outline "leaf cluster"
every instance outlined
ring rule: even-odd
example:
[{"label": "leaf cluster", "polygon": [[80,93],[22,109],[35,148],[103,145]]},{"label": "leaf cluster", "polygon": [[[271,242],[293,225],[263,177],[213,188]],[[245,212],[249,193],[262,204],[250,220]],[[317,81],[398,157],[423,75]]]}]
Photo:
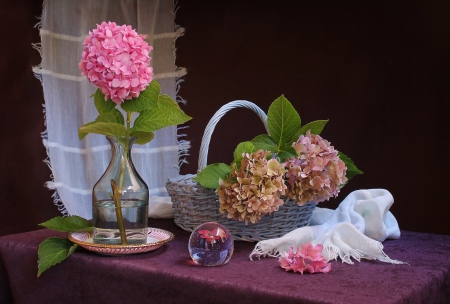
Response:
[{"label": "leaf cluster", "polygon": [[[110,99],[105,100],[105,96],[99,88],[93,95],[95,106],[99,114],[95,121],[87,123],[78,129],[78,136],[80,140],[90,133],[98,134],[117,137],[119,141],[125,136],[136,137],[136,143],[142,145],[151,141],[154,137],[154,131],[168,126],[181,124],[191,119],[191,117],[187,116],[170,96],[164,94],[160,94],[160,87],[159,83],[153,80],[144,91],[142,91],[138,97],[126,100],[120,105],[121,109],[127,114],[125,120],[121,111],[116,107],[117,105]],[[135,120],[132,128],[130,125],[132,113],[139,113],[138,117]]]},{"label": "leaf cluster", "polygon": [[[67,238],[50,237],[46,239],[39,245],[38,254],[38,277],[50,267],[55,265],[61,262],[71,255],[78,247],[78,245],[72,242]],[[56,217],[39,225],[55,231],[64,232],[87,231],[92,231],[93,228],[91,223],[87,220],[78,216],[70,216],[68,217]]]},{"label": "leaf cluster", "polygon": [[[220,187],[219,180],[225,180],[231,171],[232,165],[235,164],[239,167],[241,162],[243,153],[251,153],[260,150],[270,151],[281,162],[293,157],[299,157],[292,145],[296,141],[309,130],[313,134],[320,134],[329,120],[319,120],[308,123],[302,126],[300,116],[290,102],[282,95],[274,101],[269,108],[267,118],[267,122],[269,133],[256,136],[252,140],[240,143],[236,148],[234,152],[234,159],[231,165],[221,164],[211,164],[204,168],[194,179],[204,187],[216,189]],[[363,173],[354,164],[352,160],[342,153],[339,153],[341,160],[347,165],[347,178],[350,180],[354,175]]]}]

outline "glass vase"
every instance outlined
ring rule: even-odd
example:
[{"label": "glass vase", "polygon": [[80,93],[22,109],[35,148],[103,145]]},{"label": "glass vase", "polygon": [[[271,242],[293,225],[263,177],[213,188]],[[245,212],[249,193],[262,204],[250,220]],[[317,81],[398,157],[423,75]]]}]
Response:
[{"label": "glass vase", "polygon": [[131,148],[136,138],[133,137],[129,138],[125,137],[119,138],[106,136],[111,145],[112,157],[108,167],[103,175],[95,185],[93,189],[93,240],[94,244],[111,244],[116,245],[145,244],[147,241],[148,207],[149,194],[148,187],[136,170],[133,164],[131,156]]}]

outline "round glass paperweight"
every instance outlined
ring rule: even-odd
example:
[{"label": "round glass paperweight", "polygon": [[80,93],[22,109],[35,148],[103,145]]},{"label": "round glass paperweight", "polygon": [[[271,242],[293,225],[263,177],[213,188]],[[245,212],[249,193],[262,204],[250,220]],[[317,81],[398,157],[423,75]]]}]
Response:
[{"label": "round glass paperweight", "polygon": [[234,247],[234,242],[233,238],[226,227],[216,222],[207,222],[197,227],[192,233],[190,237],[188,246],[191,258],[197,264],[204,266],[218,266],[226,264],[230,259],[233,253]]}]

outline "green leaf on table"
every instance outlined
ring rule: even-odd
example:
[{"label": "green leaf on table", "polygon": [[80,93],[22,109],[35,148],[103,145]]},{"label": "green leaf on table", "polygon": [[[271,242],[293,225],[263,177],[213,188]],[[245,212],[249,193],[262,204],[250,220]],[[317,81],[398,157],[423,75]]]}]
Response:
[{"label": "green leaf on table", "polygon": [[281,162],[283,162],[288,159],[294,157],[298,157],[298,155],[294,147],[293,147],[289,145],[285,145],[285,146],[280,147],[279,151],[277,154],[277,155]]},{"label": "green leaf on table", "polygon": [[233,154],[234,155],[234,159],[233,162],[238,164],[239,165],[243,157],[242,156],[243,153],[250,153],[254,152],[258,150],[252,142],[248,141],[244,142],[239,143],[235,150]]},{"label": "green leaf on table", "polygon": [[165,95],[161,95],[158,102],[158,106],[151,109],[142,110],[140,114],[136,119],[132,131],[134,132],[139,131],[152,132],[168,126],[181,124],[193,118],[186,115],[179,107],[169,96]]},{"label": "green leaf on table", "polygon": [[116,103],[115,103],[110,99],[105,100],[105,96],[101,91],[100,89],[97,89],[95,93],[93,94],[94,98],[94,102],[95,106],[99,113],[100,114],[102,114],[107,113],[111,111],[116,107]]},{"label": "green leaf on table", "polygon": [[278,148],[288,143],[292,139],[294,135],[300,128],[301,124],[301,120],[299,115],[290,102],[282,95],[274,101],[269,108],[267,121],[270,135],[274,140]]},{"label": "green leaf on table", "polygon": [[82,133],[91,133],[109,136],[120,137],[125,136],[126,134],[126,130],[125,126],[117,123],[107,122],[92,122],[94,123],[89,123],[79,128],[79,134]]},{"label": "green leaf on table", "polygon": [[206,188],[211,188],[215,189],[220,188],[219,179],[226,180],[228,175],[231,171],[231,166],[221,163],[216,163],[207,166],[202,170],[198,174],[193,180],[197,181],[201,185]]},{"label": "green leaf on table", "polygon": [[95,122],[106,122],[117,123],[123,125],[125,123],[123,115],[118,109],[114,109],[109,112],[100,114],[99,115],[96,119]]},{"label": "green leaf on table", "polygon": [[295,134],[291,140],[291,142],[295,142],[299,139],[300,135],[304,135],[309,129],[311,133],[311,134],[315,134],[318,135],[321,133],[328,121],[329,120],[318,120],[309,123],[301,127]]},{"label": "green leaf on table", "polygon": [[257,150],[261,149],[265,151],[271,151],[272,153],[276,153],[277,151],[277,145],[271,136],[270,136],[266,134],[262,134],[257,136],[251,140],[251,141],[257,149]]},{"label": "green leaf on table", "polygon": [[66,259],[69,256],[77,249],[78,245],[73,243],[66,238],[51,237],[46,239],[39,245],[38,254],[38,277],[46,270],[50,267],[55,265]]},{"label": "green leaf on table", "polygon": [[348,180],[348,181],[356,175],[361,174],[363,174],[363,171],[359,170],[351,159],[347,156],[341,152],[338,153],[338,154],[340,158],[345,164],[347,168],[346,176]]},{"label": "green leaf on table", "polygon": [[63,217],[59,216],[38,225],[53,230],[61,232],[73,232],[92,227],[92,223],[85,219],[81,217],[75,215],[73,216]]},{"label": "green leaf on table", "polygon": [[149,142],[154,138],[154,134],[153,132],[139,131],[135,131],[130,133],[131,136],[135,136],[136,138],[136,139],[135,143],[138,144],[143,145]]},{"label": "green leaf on table", "polygon": [[160,94],[160,84],[156,81],[152,81],[145,90],[140,92],[139,96],[130,100],[125,100],[121,105],[122,109],[128,112],[140,112],[144,110],[152,108],[158,101]]}]

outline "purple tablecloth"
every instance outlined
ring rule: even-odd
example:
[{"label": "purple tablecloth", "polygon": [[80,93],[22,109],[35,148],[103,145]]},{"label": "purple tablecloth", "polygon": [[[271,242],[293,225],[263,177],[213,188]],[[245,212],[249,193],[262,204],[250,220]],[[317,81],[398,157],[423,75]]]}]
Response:
[{"label": "purple tablecloth", "polygon": [[343,264],[339,261],[333,261],[331,271],[327,274],[301,274],[283,271],[274,257],[249,262],[248,256],[255,244],[235,241],[235,252],[229,263],[220,267],[198,267],[191,261],[187,247],[189,233],[175,226],[172,220],[150,220],[150,225],[170,231],[176,235],[174,240],[155,251],[122,257],[103,256],[80,248],[64,262],[46,271],[41,277],[37,279],[37,249],[40,242],[51,236],[66,236],[46,229],[26,233],[0,237],[0,303],[203,303],[284,303],[450,303],[450,236],[436,235],[403,231],[400,239],[384,242],[385,252],[392,258],[407,262],[411,265],[393,265],[380,262],[363,260],[352,265]]}]

